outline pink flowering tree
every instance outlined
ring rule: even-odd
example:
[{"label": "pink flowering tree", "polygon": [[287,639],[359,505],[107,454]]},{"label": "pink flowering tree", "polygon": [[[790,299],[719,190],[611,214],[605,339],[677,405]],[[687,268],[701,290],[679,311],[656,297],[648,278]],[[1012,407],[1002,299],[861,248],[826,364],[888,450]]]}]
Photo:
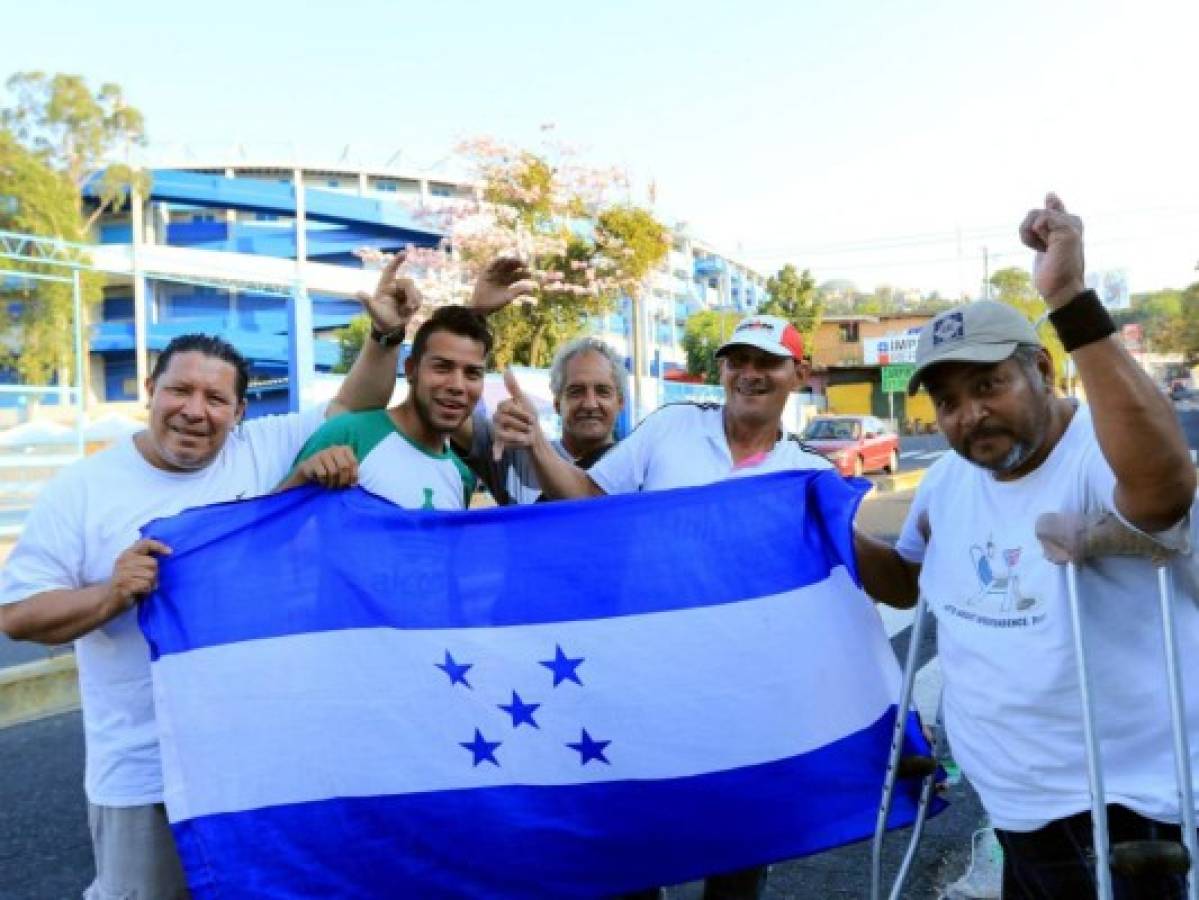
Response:
[{"label": "pink flowering tree", "polygon": [[550,147],[540,154],[481,138],[464,142],[458,151],[476,175],[479,199],[472,203],[457,202],[418,212],[449,234],[449,249],[410,255],[411,267],[419,272],[422,289],[435,302],[464,302],[478,270],[497,255],[516,254],[527,260],[541,285],[537,303],[500,310],[489,320],[496,336],[495,361],[500,367],[514,363],[547,366],[557,346],[581,332],[588,318],[612,312],[621,296],[634,296],[647,275],[663,260],[670,246],[670,232],[646,210],[612,201],[613,195],[628,189],[621,172],[582,165],[568,147]]}]

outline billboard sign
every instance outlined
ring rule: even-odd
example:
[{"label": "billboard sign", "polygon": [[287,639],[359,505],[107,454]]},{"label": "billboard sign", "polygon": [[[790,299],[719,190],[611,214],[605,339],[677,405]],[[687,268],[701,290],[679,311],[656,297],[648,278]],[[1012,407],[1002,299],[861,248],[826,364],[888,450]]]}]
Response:
[{"label": "billboard sign", "polygon": [[867,365],[891,365],[899,363],[914,363],[919,329],[914,329],[908,332],[891,334],[881,337],[863,339],[863,363]]},{"label": "billboard sign", "polygon": [[1106,308],[1113,310],[1121,310],[1130,308],[1130,293],[1127,272],[1122,269],[1092,270],[1086,274],[1086,281],[1087,287],[1095,291]]}]

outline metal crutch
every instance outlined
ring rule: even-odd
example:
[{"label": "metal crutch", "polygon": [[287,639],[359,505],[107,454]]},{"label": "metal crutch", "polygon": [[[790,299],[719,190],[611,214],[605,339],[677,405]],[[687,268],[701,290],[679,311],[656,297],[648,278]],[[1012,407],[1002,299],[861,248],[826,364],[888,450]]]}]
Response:
[{"label": "metal crutch", "polygon": [[915,616],[911,629],[906,660],[884,784],[872,845],[871,900],[881,900],[882,878],[882,847],[897,780],[924,776],[916,816],[907,848],[888,897],[892,900],[898,900],[915,856],[923,831],[934,790],[937,764],[935,759],[936,747],[932,748],[934,756],[902,756],[908,710],[910,706],[916,672],[916,665],[924,627],[926,608],[925,598],[921,594],[915,608]]},{"label": "metal crutch", "polygon": [[[1170,561],[1173,555],[1149,538],[1128,528],[1110,513],[1088,524],[1060,514],[1046,514],[1037,519],[1036,532],[1050,561],[1066,564],[1068,595],[1083,712],[1099,899],[1108,900],[1112,897],[1111,870],[1130,877],[1153,871],[1174,874],[1186,873],[1190,900],[1199,900],[1199,876],[1193,863],[1199,859],[1195,822],[1189,743],[1174,615],[1174,595]],[[1091,558],[1116,555],[1147,557],[1156,568],[1166,663],[1172,735],[1183,841],[1131,841],[1111,846],[1107,826],[1106,803],[1085,653],[1077,577],[1078,566]]]}]

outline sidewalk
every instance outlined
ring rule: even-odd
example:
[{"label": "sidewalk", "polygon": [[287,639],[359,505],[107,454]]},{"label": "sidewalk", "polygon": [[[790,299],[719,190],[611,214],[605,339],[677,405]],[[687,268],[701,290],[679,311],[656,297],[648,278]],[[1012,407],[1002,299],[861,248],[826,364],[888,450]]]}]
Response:
[{"label": "sidewalk", "polygon": [[[71,651],[57,652],[52,656],[47,648],[37,645],[14,643],[0,636],[3,652],[0,656],[0,729],[80,708],[75,656]],[[6,560],[15,541],[4,538],[0,543],[0,566]]]},{"label": "sidewalk", "polygon": [[80,705],[76,661],[73,653],[66,653],[46,659],[0,668],[0,729],[14,725],[77,709]]}]

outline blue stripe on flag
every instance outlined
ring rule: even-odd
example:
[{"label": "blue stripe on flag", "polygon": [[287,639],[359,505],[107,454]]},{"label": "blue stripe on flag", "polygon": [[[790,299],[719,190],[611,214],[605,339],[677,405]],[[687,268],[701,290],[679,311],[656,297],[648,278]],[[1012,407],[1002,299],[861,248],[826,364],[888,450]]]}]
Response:
[{"label": "blue stripe on flag", "polygon": [[[329,800],[199,817],[173,826],[193,897],[314,898],[340,897],[499,898],[597,897],[810,854],[869,836],[873,830],[894,718],[894,707],[868,728],[812,752],[779,761],[717,773],[663,780],[610,782],[560,787],[519,786]],[[899,784],[889,826],[898,827],[913,821],[919,784],[908,780]],[[909,747],[927,753],[913,713],[908,722]],[[937,799],[933,813],[945,806]]]},{"label": "blue stripe on flag", "polygon": [[[772,595],[824,580],[835,566],[844,565],[858,581],[852,549],[852,519],[868,484],[827,471],[778,473],[671,491],[469,512],[439,513],[403,510],[360,489],[341,491],[303,488],[253,500],[206,507],[152,523],[143,532],[171,546],[175,553],[161,560],[158,592],[139,606],[139,617],[154,658],[208,646],[311,632],[370,627],[409,629],[504,626],[599,618],[709,606]],[[214,564],[214,546],[223,569],[238,573],[236,590],[203,591]],[[183,604],[202,601],[203,615],[189,615]]]}]

